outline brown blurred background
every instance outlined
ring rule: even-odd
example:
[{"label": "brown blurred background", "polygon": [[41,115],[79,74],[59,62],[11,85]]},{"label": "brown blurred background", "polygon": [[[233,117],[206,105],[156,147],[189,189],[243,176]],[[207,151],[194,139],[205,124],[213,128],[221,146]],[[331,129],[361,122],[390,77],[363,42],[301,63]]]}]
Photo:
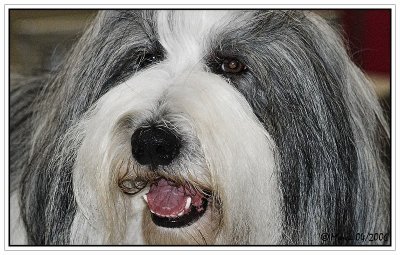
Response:
[{"label": "brown blurred background", "polygon": [[22,75],[36,75],[52,69],[56,64],[60,62],[73,44],[78,39],[85,27],[96,14],[97,12],[93,10],[10,10],[10,66],[11,72],[18,73]]},{"label": "brown blurred background", "polygon": [[[73,44],[79,37],[87,24],[97,14],[96,10],[16,10],[10,10],[10,71],[25,75],[34,75],[51,70],[60,62]],[[390,10],[316,10],[315,12],[326,18],[333,25],[343,32],[344,38],[348,41],[349,51],[353,59],[370,77],[375,83],[375,87],[378,94],[385,106],[387,111],[390,109],[390,74],[391,14]]]}]

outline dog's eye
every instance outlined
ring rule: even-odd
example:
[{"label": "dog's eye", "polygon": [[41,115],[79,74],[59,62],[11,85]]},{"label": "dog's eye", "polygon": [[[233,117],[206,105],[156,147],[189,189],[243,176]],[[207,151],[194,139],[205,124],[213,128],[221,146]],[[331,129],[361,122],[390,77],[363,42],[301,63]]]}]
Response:
[{"label": "dog's eye", "polygon": [[226,73],[236,74],[240,74],[241,73],[247,69],[246,65],[245,65],[238,60],[233,58],[227,58],[226,60],[225,58],[221,66],[222,71]]},{"label": "dog's eye", "polygon": [[144,68],[156,62],[161,60],[162,58],[161,54],[157,53],[147,53],[138,59],[138,67],[141,68],[139,69]]}]

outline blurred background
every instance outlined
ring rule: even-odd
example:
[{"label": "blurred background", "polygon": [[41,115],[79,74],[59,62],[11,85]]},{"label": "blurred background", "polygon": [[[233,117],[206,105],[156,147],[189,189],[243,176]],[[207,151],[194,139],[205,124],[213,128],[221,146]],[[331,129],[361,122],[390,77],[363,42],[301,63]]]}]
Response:
[{"label": "blurred background", "polygon": [[36,75],[52,69],[56,64],[60,62],[76,40],[78,40],[88,22],[95,17],[97,12],[93,10],[10,10],[10,68],[12,73],[18,73],[22,75]]},{"label": "blurred background", "polygon": [[[96,14],[97,10],[28,10],[16,9],[10,11],[10,68],[11,72],[23,75],[36,75],[51,70],[60,63],[74,42],[78,39],[85,27]],[[317,10],[313,11],[325,18],[342,33],[349,46],[349,52],[353,59],[368,75],[374,81],[376,91],[381,100],[388,118],[390,117],[390,106],[391,36],[391,11],[382,9],[376,10],[361,9],[359,10]]]}]

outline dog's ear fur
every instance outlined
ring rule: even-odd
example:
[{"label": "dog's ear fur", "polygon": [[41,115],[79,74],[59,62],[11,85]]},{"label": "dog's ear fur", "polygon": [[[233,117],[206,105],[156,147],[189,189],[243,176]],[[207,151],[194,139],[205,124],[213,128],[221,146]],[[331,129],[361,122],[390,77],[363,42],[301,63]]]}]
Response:
[{"label": "dog's ear fur", "polygon": [[11,74],[10,80],[9,93],[9,138],[10,144],[9,148],[10,164],[9,168],[11,177],[10,176],[11,183],[10,184],[11,192],[14,192],[19,185],[20,175],[26,169],[29,155],[29,149],[31,145],[33,133],[35,129],[34,123],[32,120],[36,112],[37,97],[42,91],[44,82],[48,77],[26,77],[15,74]]},{"label": "dog's ear fur", "polygon": [[[277,144],[280,164],[280,177],[285,218],[284,226],[286,234],[283,238],[290,244],[311,244],[321,243],[320,234],[324,232],[347,234],[367,232],[387,232],[389,221],[389,178],[382,164],[377,136],[388,135],[388,128],[375,94],[369,81],[350,59],[339,35],[321,18],[311,13],[295,12],[286,12],[275,20],[276,24],[283,24],[276,34],[272,32],[264,37],[276,39],[264,44],[266,55],[258,54],[266,60],[258,62],[263,66],[258,69],[266,71],[262,80],[269,89],[267,105],[259,115],[267,119],[263,122],[272,124],[269,130]],[[335,239],[330,244],[349,244],[343,239]]]}]

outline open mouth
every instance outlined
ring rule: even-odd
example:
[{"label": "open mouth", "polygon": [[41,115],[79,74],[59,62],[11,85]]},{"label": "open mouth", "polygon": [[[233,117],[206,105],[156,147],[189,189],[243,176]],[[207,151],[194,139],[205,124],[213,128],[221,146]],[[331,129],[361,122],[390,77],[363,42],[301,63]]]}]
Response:
[{"label": "open mouth", "polygon": [[208,204],[209,193],[204,191],[199,191],[189,184],[179,185],[172,181],[162,178],[152,183],[150,187],[150,191],[144,196],[145,201],[146,201],[151,213],[151,217],[154,223],[159,226],[169,228],[178,228],[188,226],[197,221],[203,215],[207,208]]}]

